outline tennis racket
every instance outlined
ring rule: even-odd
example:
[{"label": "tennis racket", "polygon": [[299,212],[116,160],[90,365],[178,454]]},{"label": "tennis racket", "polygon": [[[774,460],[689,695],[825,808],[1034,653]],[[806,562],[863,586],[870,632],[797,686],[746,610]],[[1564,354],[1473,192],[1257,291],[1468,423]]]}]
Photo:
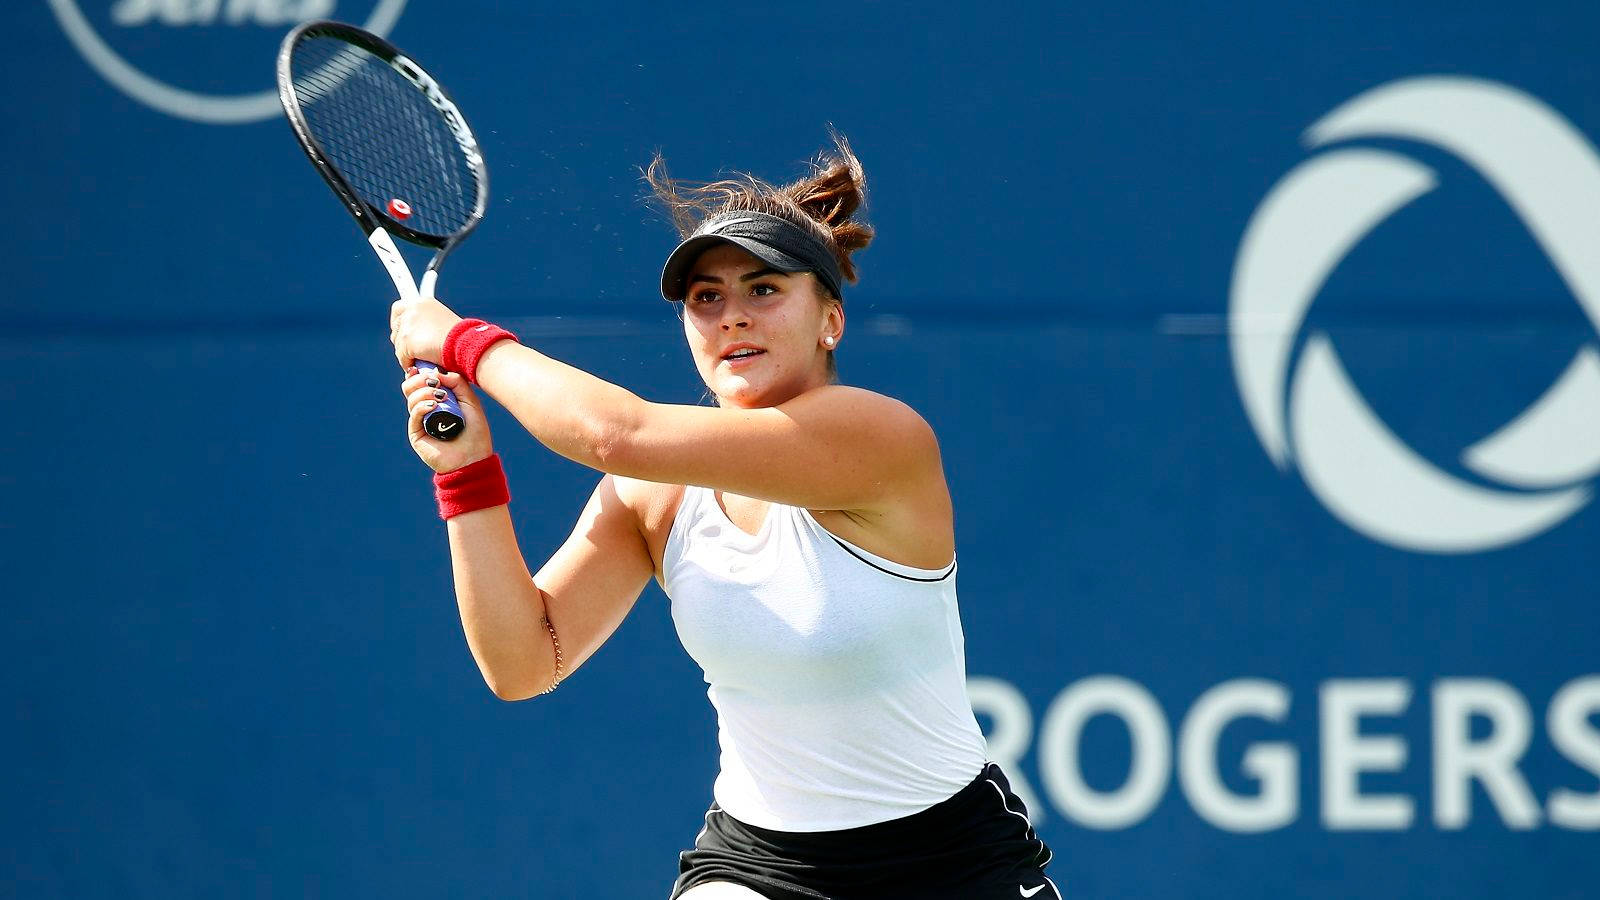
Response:
[{"label": "tennis racket", "polygon": [[[277,59],[278,94],[294,133],[307,156],[363,230],[403,299],[433,298],[439,269],[446,256],[475,228],[485,212],[488,194],[487,173],[478,143],[457,106],[434,78],[392,44],[362,29],[333,21],[312,21],[295,28],[284,38]],[[423,428],[431,437],[448,441],[459,437],[465,424],[454,392],[424,417]],[[436,251],[418,284],[390,236]],[[416,360],[418,369],[437,370],[436,363]]]}]

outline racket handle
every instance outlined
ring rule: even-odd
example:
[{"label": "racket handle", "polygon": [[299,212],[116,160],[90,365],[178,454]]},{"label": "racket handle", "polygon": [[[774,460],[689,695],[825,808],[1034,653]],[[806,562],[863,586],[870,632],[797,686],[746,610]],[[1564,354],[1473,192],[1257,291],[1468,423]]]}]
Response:
[{"label": "racket handle", "polygon": [[[429,436],[442,441],[452,441],[459,437],[464,430],[465,420],[454,392],[444,388],[447,397],[437,403],[436,407],[424,416],[423,429]],[[414,364],[419,370],[427,372],[437,371],[439,367],[434,363],[415,359]]]}]

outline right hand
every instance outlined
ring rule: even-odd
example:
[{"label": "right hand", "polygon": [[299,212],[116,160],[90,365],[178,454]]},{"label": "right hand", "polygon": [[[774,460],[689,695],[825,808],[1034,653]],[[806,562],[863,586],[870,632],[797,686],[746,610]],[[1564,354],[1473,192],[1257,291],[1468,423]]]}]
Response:
[{"label": "right hand", "polygon": [[[469,383],[458,373],[439,371],[424,372],[411,367],[401,387],[409,411],[408,436],[412,448],[423,462],[437,473],[450,472],[493,455],[492,439],[482,405]],[[440,441],[428,435],[423,429],[422,423],[425,416],[434,409],[437,402],[435,391],[447,389],[454,391],[462,411],[464,422],[461,436],[451,441]]]}]

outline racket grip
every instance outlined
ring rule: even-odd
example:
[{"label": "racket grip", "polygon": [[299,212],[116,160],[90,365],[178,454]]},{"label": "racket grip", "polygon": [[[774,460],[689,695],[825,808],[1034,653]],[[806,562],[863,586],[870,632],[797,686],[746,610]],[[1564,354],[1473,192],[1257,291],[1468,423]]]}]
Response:
[{"label": "racket grip", "polygon": [[[459,437],[464,430],[465,420],[454,392],[445,388],[446,397],[437,403],[436,407],[424,416],[423,429],[429,436],[442,441],[452,441]],[[439,367],[434,363],[415,359],[414,364],[420,371],[436,372]]]}]

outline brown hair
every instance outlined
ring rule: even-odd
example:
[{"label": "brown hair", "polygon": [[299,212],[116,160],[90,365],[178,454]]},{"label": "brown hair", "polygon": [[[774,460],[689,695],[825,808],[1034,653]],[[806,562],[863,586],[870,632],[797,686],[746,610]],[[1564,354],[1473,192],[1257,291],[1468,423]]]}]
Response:
[{"label": "brown hair", "polygon": [[681,238],[687,238],[700,224],[712,216],[735,211],[755,211],[777,216],[811,232],[833,252],[845,281],[854,284],[858,280],[851,254],[866,247],[875,235],[871,226],[854,218],[866,202],[866,180],[862,166],[842,134],[831,130],[835,149],[821,152],[809,165],[809,175],[779,187],[746,173],[735,173],[731,178],[705,183],[687,182],[670,177],[663,156],[658,151],[643,174],[660,206],[668,213]]}]

